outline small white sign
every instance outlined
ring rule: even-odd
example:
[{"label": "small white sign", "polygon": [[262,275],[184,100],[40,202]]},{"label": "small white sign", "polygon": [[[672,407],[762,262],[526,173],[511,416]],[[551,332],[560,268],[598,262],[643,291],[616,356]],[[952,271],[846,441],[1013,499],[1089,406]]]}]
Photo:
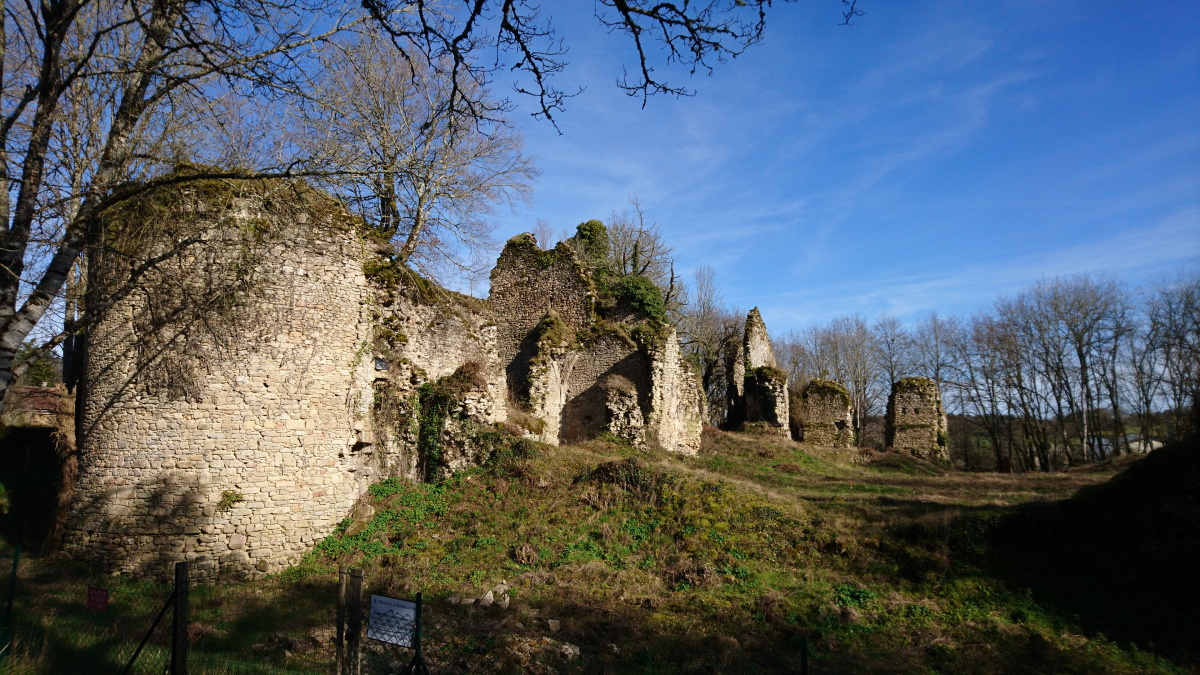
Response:
[{"label": "small white sign", "polygon": [[368,629],[366,634],[368,638],[409,648],[415,648],[416,644],[415,630],[416,631],[417,606],[415,602],[372,594],[371,599],[370,611],[368,619]]}]

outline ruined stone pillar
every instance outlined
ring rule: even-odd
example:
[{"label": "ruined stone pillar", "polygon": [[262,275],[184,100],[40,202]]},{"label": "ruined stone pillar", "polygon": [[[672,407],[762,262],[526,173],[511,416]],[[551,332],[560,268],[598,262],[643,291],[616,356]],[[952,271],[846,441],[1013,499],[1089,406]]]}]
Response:
[{"label": "ruined stone pillar", "polygon": [[947,440],[947,421],[938,387],[933,380],[923,377],[910,377],[901,379],[893,384],[887,407],[885,421],[885,432],[886,446],[894,451],[905,452],[919,458],[937,461],[948,461]]},{"label": "ruined stone pillar", "polygon": [[848,391],[839,383],[829,380],[818,378],[808,383],[803,390],[801,397],[803,407],[802,438],[803,442],[815,445],[844,448],[853,445],[853,432],[851,412],[851,401]]},{"label": "ruined stone pillar", "polygon": [[745,423],[750,424],[766,424],[772,432],[790,438],[789,419],[789,405],[786,373],[778,369],[767,329],[758,308],[753,308],[748,314],[745,325],[743,340],[744,368],[744,397]]}]

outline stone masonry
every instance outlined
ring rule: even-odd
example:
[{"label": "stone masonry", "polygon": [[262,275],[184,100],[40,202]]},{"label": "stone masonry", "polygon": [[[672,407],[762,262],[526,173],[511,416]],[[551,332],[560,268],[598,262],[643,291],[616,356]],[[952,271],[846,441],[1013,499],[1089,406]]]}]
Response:
[{"label": "stone masonry", "polygon": [[[767,329],[758,308],[754,308],[747,314],[742,343],[743,367],[740,371],[743,375],[742,398],[731,407],[735,414],[744,414],[744,420],[729,420],[734,425],[746,424],[763,426],[774,434],[790,437],[789,420],[789,400],[787,388],[787,374],[778,369]],[[740,370],[734,367],[730,376],[736,380]],[[732,393],[737,391],[736,384],[730,384],[729,389]]]},{"label": "stone masonry", "polygon": [[[163,200],[164,222],[180,224],[177,231],[148,232],[133,261],[159,251],[155,234],[169,239],[198,232],[203,239],[146,276],[134,291],[116,303],[90,332],[82,416],[80,468],[64,543],[69,556],[144,576],[168,576],[174,560],[189,559],[197,579],[275,572],[293,563],[342,519],[376,476],[365,443],[357,434],[370,409],[370,360],[360,347],[368,338],[361,245],[330,203],[322,201],[282,213],[266,209],[267,194],[279,186],[265,184],[254,195],[219,194],[199,203],[177,194]],[[105,272],[129,263],[99,252],[91,258],[92,290],[106,287]]]},{"label": "stone masonry", "polygon": [[887,447],[896,451],[905,452],[920,458],[937,461],[948,461],[947,438],[947,420],[937,385],[932,379],[921,377],[910,377],[901,379],[893,384],[886,411],[885,422],[885,439]]},{"label": "stone masonry", "polygon": [[351,512],[370,484],[391,476],[433,481],[485,458],[475,441],[507,419],[511,399],[525,404],[544,425],[539,437],[548,442],[577,441],[608,431],[633,443],[693,454],[698,450],[704,399],[697,374],[683,359],[673,329],[598,317],[591,275],[568,244],[543,252],[528,234],[512,239],[498,260],[488,301],[453,293],[419,278],[378,252],[362,226],[325,196],[275,180],[152,192],[110,222],[104,248],[89,253],[89,287],[97,297],[128,282],[128,269],[153,257],[164,257],[106,312],[90,332],[81,397],[79,475],[63,544],[70,555],[115,571],[165,577],[176,560],[190,560],[197,579],[261,575],[292,565]]},{"label": "stone masonry", "polygon": [[852,446],[853,438],[850,396],[845,387],[834,381],[818,378],[809,382],[804,388],[801,395],[802,407],[801,441],[814,445],[843,448]]},{"label": "stone masonry", "polygon": [[[607,430],[638,445],[641,436],[628,430],[629,419],[644,419],[646,439],[670,451],[694,454],[699,447],[703,400],[697,375],[682,362],[677,337],[672,329],[650,329],[657,337],[643,344],[634,338],[640,320],[628,316],[622,321],[601,318],[596,309],[594,285],[589,272],[570,245],[562,243],[550,251],[538,248],[531,234],[519,235],[508,242],[494,269],[489,300],[499,326],[499,357],[506,365],[509,389],[516,398],[524,398],[531,413],[545,424],[537,439],[551,444],[581,442]],[[624,393],[617,393],[606,382],[627,382]],[[627,408],[631,400],[636,400],[638,413]]]}]

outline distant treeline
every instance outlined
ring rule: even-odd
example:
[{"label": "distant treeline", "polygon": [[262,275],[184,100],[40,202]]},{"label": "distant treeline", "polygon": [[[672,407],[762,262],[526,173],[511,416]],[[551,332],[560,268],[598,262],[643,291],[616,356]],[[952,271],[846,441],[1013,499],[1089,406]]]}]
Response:
[{"label": "distant treeline", "polygon": [[[1131,452],[1144,452],[1162,442],[1181,438],[1197,428],[1197,394],[1200,389],[1200,274],[1192,273],[1151,288],[1131,290],[1115,280],[1084,275],[1041,281],[968,318],[928,315],[910,327],[888,314],[870,321],[858,315],[839,317],[827,324],[772,337],[775,353],[795,393],[816,376],[845,384],[852,397],[856,438],[862,446],[883,447],[881,418],[892,382],[907,376],[926,376],[939,383],[951,421],[951,452],[954,462],[967,468],[1007,471],[1051,470]],[[723,306],[709,268],[698,272],[691,301],[679,323],[687,345],[701,369],[709,397],[710,421],[721,425],[726,413],[725,371],[740,334],[744,313]]]}]

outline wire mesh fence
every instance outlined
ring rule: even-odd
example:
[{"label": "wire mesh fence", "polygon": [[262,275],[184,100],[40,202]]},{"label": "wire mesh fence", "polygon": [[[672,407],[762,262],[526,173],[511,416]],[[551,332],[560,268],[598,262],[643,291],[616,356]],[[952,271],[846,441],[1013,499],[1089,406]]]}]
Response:
[{"label": "wire mesh fence", "polygon": [[[172,653],[172,584],[99,574],[75,565],[22,564],[14,581],[11,613],[3,639],[4,673],[141,673],[159,675],[169,671]],[[191,586],[188,593],[189,609],[186,630],[188,673],[240,674],[331,673],[334,655],[336,579],[290,582],[280,579]],[[136,661],[130,661],[144,641]]]},{"label": "wire mesh fence", "polygon": [[[341,675],[378,675],[397,673],[491,673],[571,671],[579,668],[577,647],[526,631],[501,605],[434,599],[421,605],[419,630],[415,611],[371,611],[372,595],[392,597],[396,592],[358,576],[358,588],[347,589],[336,571],[293,579],[278,577],[264,580],[194,585],[188,588],[185,637],[187,673],[255,674],[334,673]],[[171,669],[174,609],[173,584],[100,574],[79,566],[34,561],[20,566],[12,588],[11,610],[0,627],[1,671],[17,673],[128,673],[161,675]],[[425,670],[408,670],[415,657],[418,631]]]}]

